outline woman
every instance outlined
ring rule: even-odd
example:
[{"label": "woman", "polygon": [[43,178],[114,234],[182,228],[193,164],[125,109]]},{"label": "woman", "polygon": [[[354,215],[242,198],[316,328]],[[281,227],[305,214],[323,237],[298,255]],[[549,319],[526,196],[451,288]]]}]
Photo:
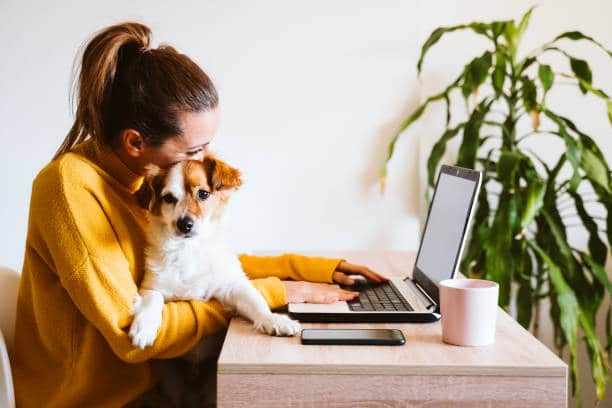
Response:
[{"label": "woman", "polygon": [[[143,273],[144,224],[146,217],[133,195],[142,183],[145,165],[152,163],[162,167],[187,159],[201,159],[216,131],[219,121],[218,95],[210,79],[192,60],[168,46],[149,49],[151,31],[141,24],[126,23],[107,28],[94,36],[84,50],[78,82],[78,104],[74,125],[53,159],[38,175],[33,183],[25,257],[18,303],[13,366],[17,402],[21,406],[120,406],[132,401],[156,384],[159,374],[154,368],[154,359],[169,359],[184,354],[203,337],[216,334],[228,324],[228,315],[217,301],[169,302],[164,307],[163,322],[154,345],[143,350],[133,347],[127,334],[131,321],[130,307]],[[336,259],[312,258],[295,255],[260,257],[241,255],[240,260],[246,273],[273,309],[291,302],[329,302],[352,299],[357,294],[323,284],[302,281],[352,283],[347,274],[356,273],[374,280],[384,279],[367,268]]]}]

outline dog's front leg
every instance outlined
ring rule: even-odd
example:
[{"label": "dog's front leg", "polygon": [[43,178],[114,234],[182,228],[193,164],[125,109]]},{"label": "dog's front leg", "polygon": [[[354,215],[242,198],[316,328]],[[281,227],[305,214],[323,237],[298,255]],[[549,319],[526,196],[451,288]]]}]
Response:
[{"label": "dog's front leg", "polygon": [[300,324],[284,315],[272,313],[263,297],[251,284],[247,279],[243,282],[236,282],[233,287],[223,294],[221,301],[235,309],[239,315],[247,318],[253,322],[256,329],[267,334],[281,336],[292,336],[298,333],[300,329]]},{"label": "dog's front leg", "polygon": [[143,349],[147,346],[151,346],[154,344],[157,334],[162,322],[162,314],[164,303],[164,298],[162,294],[155,290],[150,290],[140,289],[138,294],[135,295],[132,311],[134,318],[130,328],[129,335],[132,340],[132,344],[136,347]]}]

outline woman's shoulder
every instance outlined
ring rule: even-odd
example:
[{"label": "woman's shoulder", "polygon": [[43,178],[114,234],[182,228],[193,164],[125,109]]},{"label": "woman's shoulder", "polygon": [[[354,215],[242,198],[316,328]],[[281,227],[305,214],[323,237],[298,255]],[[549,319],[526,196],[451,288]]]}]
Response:
[{"label": "woman's shoulder", "polygon": [[99,177],[94,164],[86,157],[77,151],[75,152],[71,151],[63,154],[50,162],[42,168],[35,178],[33,184],[33,189],[42,186],[85,186],[89,184]]}]

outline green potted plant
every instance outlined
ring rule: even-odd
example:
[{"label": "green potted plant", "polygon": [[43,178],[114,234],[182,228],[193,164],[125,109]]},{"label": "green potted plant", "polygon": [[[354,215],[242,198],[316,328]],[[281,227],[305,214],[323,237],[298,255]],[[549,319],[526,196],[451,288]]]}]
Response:
[{"label": "green potted plant", "polygon": [[[462,135],[455,165],[482,170],[483,182],[473,223],[474,227],[461,264],[461,271],[466,275],[494,280],[500,284],[499,305],[508,310],[514,292],[518,321],[537,335],[541,300],[548,299],[550,303],[550,317],[554,326],[554,340],[559,353],[569,347],[572,392],[580,401],[580,385],[577,366],[578,332],[582,333],[590,358],[592,376],[596,385],[598,401],[603,399],[608,378],[609,351],[612,344],[610,333],[610,307],[607,312],[606,339],[600,341],[596,334],[596,315],[605,298],[612,294],[612,287],[605,270],[606,259],[612,243],[612,178],[608,164],[594,140],[567,117],[553,111],[545,100],[549,90],[558,83],[558,78],[574,83],[582,94],[591,93],[606,103],[608,118],[612,124],[612,100],[605,92],[593,86],[591,69],[587,61],[574,57],[560,47],[561,40],[583,40],[593,43],[612,57],[612,53],[594,39],[577,31],[564,32],[527,55],[519,56],[517,50],[530,19],[532,7],[517,24],[514,20],[473,23],[435,29],[424,44],[417,65],[419,75],[427,52],[444,34],[458,30],[470,30],[490,41],[490,47],[467,64],[459,76],[441,92],[428,98],[403,121],[398,132],[388,146],[388,154],[380,173],[382,191],[387,175],[387,164],[393,155],[396,142],[402,133],[419,118],[431,102],[440,101],[446,104],[446,129],[432,148],[427,164],[429,188],[433,187],[437,170],[449,140]],[[553,164],[543,160],[537,152],[525,147],[525,139],[542,136],[561,138],[566,149]],[[578,220],[588,233],[587,249],[575,248],[568,240],[568,216],[574,222]],[[453,123],[451,95],[460,91],[467,108],[467,121]],[[546,53],[558,53],[569,61],[569,70],[557,70],[541,61]],[[530,131],[520,135],[516,126],[522,121],[531,121]],[[603,209],[608,217],[596,217],[590,207],[594,202]],[[549,126],[546,130],[540,126],[540,118]],[[570,170],[570,177],[561,176],[566,168]]]}]

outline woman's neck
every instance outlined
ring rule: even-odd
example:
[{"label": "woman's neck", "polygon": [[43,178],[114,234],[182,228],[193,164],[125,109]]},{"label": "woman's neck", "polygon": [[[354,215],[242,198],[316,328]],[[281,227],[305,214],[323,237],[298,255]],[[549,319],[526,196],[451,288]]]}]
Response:
[{"label": "woman's neck", "polygon": [[132,157],[119,147],[115,146],[111,146],[112,150],[122,163],[131,171],[135,174],[140,175],[144,175],[144,168],[137,158]]}]

